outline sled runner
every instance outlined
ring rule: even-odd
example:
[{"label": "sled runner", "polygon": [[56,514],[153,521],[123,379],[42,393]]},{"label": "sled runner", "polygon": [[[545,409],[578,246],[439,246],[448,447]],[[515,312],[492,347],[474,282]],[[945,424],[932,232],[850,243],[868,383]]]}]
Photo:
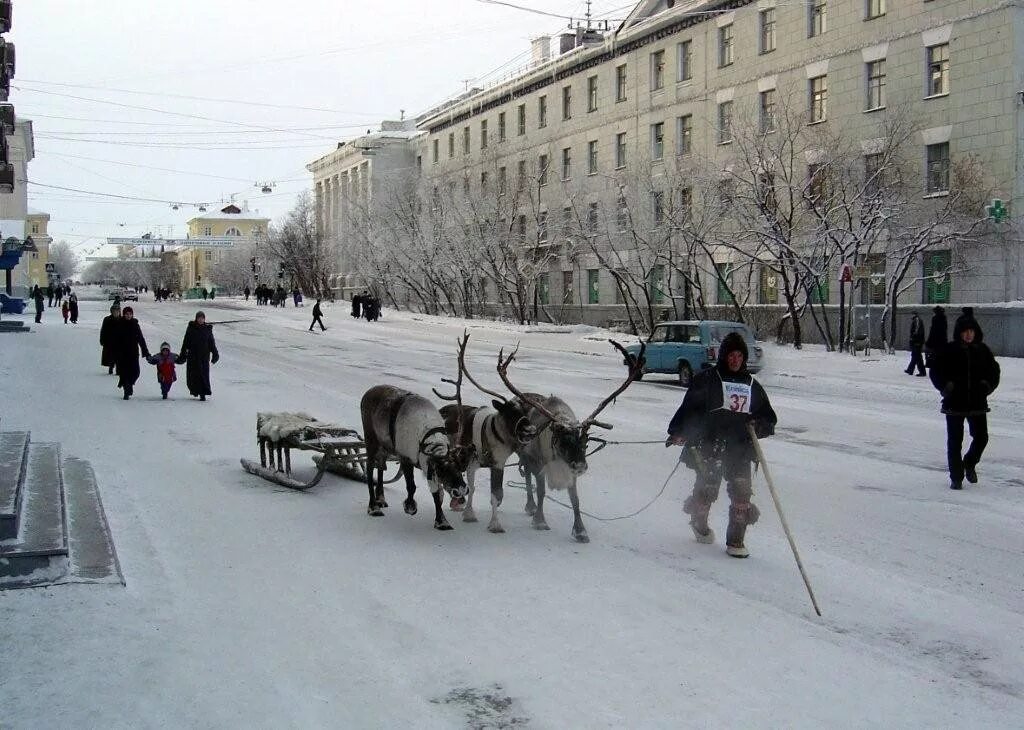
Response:
[{"label": "sled runner", "polygon": [[[335,424],[319,421],[306,413],[272,412],[257,413],[257,437],[260,453],[260,463],[241,458],[241,466],[247,472],[290,489],[305,490],[317,485],[327,471],[352,479],[366,482],[365,464],[366,458],[364,439],[356,430]],[[291,477],[291,449],[317,452],[313,458],[318,470],[307,483]]]}]

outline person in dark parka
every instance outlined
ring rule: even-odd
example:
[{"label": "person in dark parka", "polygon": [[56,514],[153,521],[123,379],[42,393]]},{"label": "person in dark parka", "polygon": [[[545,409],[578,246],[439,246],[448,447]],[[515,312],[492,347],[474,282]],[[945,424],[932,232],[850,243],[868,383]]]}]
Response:
[{"label": "person in dark parka", "polygon": [[773,435],[777,419],[764,388],[747,370],[748,348],[742,336],[734,331],[722,339],[716,366],[705,370],[695,376],[679,408],[669,424],[667,445],[684,445],[682,461],[697,473],[693,491],[684,504],[684,511],[691,516],[690,525],[698,542],[709,543],[714,542],[714,533],[708,525],[709,510],[718,496],[723,475],[731,502],[726,540],[728,555],[741,558],[748,556],[744,543],[746,527],[755,523],[760,515],[757,507],[752,504],[751,464],[757,457],[746,425],[752,424],[758,439]]},{"label": "person in dark parka", "polygon": [[139,354],[148,359],[150,354],[138,321],[134,317],[133,308],[125,307],[115,329],[114,346],[118,378],[118,387],[123,390],[123,399],[128,400],[133,394],[134,385],[140,376]]},{"label": "person in dark parka", "polygon": [[948,340],[948,324],[944,308],[940,306],[935,306],[933,310],[933,315],[925,345],[926,367],[931,367],[931,363],[934,353],[943,348]]},{"label": "person in dark parka", "polygon": [[71,292],[68,299],[70,319],[72,324],[77,324],[79,313],[79,307],[77,295]]},{"label": "person in dark parka", "polygon": [[101,365],[108,368],[108,374],[113,374],[116,363],[115,341],[118,324],[121,317],[121,309],[117,304],[110,307],[110,314],[103,318],[100,331],[101,357]]},{"label": "person in dark parka", "polygon": [[351,305],[351,316],[358,319],[361,318],[361,309],[364,297],[364,294],[356,294],[352,296]]},{"label": "person in dark parka", "polygon": [[913,313],[910,328],[909,346],[911,351],[911,358],[910,362],[904,372],[909,375],[913,373],[915,366],[918,370],[918,376],[923,377],[926,375],[925,364],[922,353],[925,342],[925,329],[924,324],[917,313]]},{"label": "person in dark parka", "polygon": [[313,331],[314,324],[319,324],[322,332],[327,330],[323,323],[322,319],[321,298],[317,297],[312,313],[313,318],[308,331]]},{"label": "person in dark parka", "polygon": [[205,314],[199,310],[194,320],[188,323],[179,353],[178,364],[186,363],[186,383],[190,393],[205,402],[207,395],[212,395],[210,380],[210,365],[218,363],[219,357],[212,330],[212,325],[206,323]]},{"label": "person in dark parka", "polygon": [[[941,412],[946,416],[947,432],[947,460],[952,489],[961,490],[964,477],[971,484],[978,482],[976,469],[988,441],[987,425],[988,397],[999,386],[1000,368],[989,348],[983,342],[983,333],[973,314],[973,309],[967,306],[954,325],[954,338],[934,354],[930,375],[932,383],[942,395]],[[971,444],[966,453],[961,454],[965,420],[972,438]]]},{"label": "person in dark parka", "polygon": [[31,296],[34,301],[36,310],[35,319],[35,323],[41,323],[41,319],[44,308],[44,296],[40,288],[37,286],[31,291]]}]

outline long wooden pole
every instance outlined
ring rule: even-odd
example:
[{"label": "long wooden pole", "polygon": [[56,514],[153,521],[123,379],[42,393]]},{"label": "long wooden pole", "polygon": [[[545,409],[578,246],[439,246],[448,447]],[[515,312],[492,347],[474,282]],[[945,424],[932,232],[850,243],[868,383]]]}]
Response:
[{"label": "long wooden pole", "polygon": [[792,535],[785,517],[771,477],[768,465],[752,424],[748,423],[747,427],[759,461],[763,470],[768,487],[783,528],[794,556],[814,609],[819,617],[822,615],[807,575],[804,568]]}]

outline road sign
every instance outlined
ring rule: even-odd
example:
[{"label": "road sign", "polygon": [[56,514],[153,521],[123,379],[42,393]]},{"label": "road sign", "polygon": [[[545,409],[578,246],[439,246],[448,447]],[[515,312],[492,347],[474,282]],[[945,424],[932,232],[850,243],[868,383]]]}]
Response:
[{"label": "road sign", "polygon": [[45,270],[47,273],[51,273],[55,272],[55,264],[51,262],[49,262],[45,264]]},{"label": "road sign", "polygon": [[174,246],[194,248],[217,248],[232,247],[240,243],[248,243],[255,240],[249,237],[233,236],[213,236],[207,237],[179,239],[107,238],[107,244],[123,246]]}]

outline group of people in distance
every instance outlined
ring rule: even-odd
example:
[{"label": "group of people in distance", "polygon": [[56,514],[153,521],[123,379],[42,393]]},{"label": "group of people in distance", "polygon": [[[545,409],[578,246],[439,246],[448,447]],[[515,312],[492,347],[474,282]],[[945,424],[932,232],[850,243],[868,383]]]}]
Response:
[{"label": "group of people in distance", "polygon": [[128,401],[134,393],[134,387],[140,375],[140,354],[149,363],[156,366],[157,378],[163,399],[167,399],[172,385],[177,380],[176,365],[186,364],[186,383],[191,395],[203,401],[212,393],[210,382],[210,365],[218,363],[219,355],[213,334],[212,325],[207,323],[203,312],[199,311],[187,325],[180,350],[174,354],[167,342],[162,342],[158,355],[151,354],[132,306],[121,307],[115,303],[103,321],[100,330],[101,364],[108,368],[108,373],[118,375],[118,387],[123,391],[122,398]]},{"label": "group of people in distance", "polygon": [[59,284],[47,286],[45,295],[39,285],[35,285],[30,293],[30,298],[34,300],[35,312],[35,323],[41,323],[43,313],[45,309],[44,303],[48,298],[50,308],[56,305],[60,307],[65,325],[69,322],[77,324],[79,316],[79,306],[77,295],[71,290],[70,286]]},{"label": "group of people in distance", "polygon": [[[715,535],[708,522],[711,507],[718,497],[723,478],[726,482],[730,505],[725,549],[730,556],[742,558],[749,554],[744,543],[746,528],[758,521],[759,511],[752,501],[751,466],[758,460],[753,440],[772,436],[778,420],[765,389],[747,370],[748,350],[741,334],[729,333],[720,344],[716,365],[696,375],[668,426],[667,446],[682,445],[681,461],[696,473],[693,491],[683,504],[697,542],[714,543]],[[988,398],[1000,384],[1000,368],[990,349],[983,343],[983,333],[971,307],[965,307],[953,326],[953,339],[947,342],[947,322],[942,307],[936,307],[931,332],[926,339],[918,317],[911,328],[911,342],[927,345],[928,363],[921,362],[919,376],[927,373],[941,396],[941,411],[947,422],[947,460],[951,489],[962,490],[964,481],[978,483],[977,467],[988,441],[987,420]],[[965,422],[972,438],[969,448],[963,453]],[[905,372],[909,374],[918,366],[916,355]]]}]

